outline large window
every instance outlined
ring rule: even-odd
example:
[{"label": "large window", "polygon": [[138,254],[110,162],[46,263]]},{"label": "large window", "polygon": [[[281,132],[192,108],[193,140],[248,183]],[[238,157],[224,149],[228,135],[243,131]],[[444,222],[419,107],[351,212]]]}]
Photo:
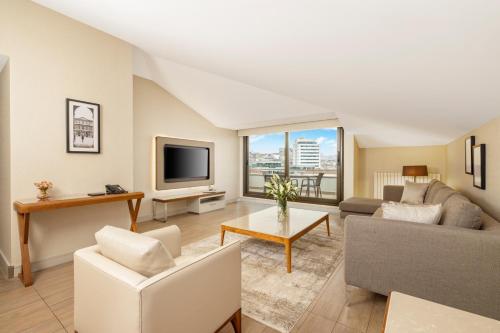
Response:
[{"label": "large window", "polygon": [[300,196],[297,201],[311,202],[327,204],[335,204],[342,200],[342,137],[343,133],[341,128],[325,128],[319,129],[255,135],[245,137],[245,185],[245,195],[250,196],[265,197],[265,183],[274,173],[290,178],[299,189]]}]

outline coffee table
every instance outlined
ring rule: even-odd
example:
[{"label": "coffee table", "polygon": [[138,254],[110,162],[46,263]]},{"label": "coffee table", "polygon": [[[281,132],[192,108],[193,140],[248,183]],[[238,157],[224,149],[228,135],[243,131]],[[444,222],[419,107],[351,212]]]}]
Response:
[{"label": "coffee table", "polygon": [[382,333],[394,333],[403,332],[407,333],[430,332],[438,333],[440,332],[469,333],[469,332],[480,333],[500,332],[500,321],[489,318],[433,302],[394,291],[390,293],[387,303]]},{"label": "coffee table", "polygon": [[227,231],[248,236],[281,244],[285,246],[285,252],[287,272],[291,274],[292,268],[291,255],[292,243],[323,222],[326,222],[328,236],[330,236],[329,219],[328,213],[302,209],[290,208],[288,216],[286,220],[282,222],[278,221],[277,207],[272,207],[248,215],[237,218],[221,224],[221,246],[223,245],[225,233]]}]

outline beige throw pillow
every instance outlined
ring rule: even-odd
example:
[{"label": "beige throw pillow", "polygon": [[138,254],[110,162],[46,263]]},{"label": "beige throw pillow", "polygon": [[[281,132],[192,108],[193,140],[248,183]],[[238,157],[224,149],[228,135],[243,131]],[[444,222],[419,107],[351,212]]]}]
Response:
[{"label": "beige throw pillow", "polygon": [[445,225],[474,229],[480,229],[482,223],[481,219],[482,213],[482,209],[478,206],[472,203],[465,197],[459,194],[454,194],[444,203],[443,210],[443,215],[441,223]]},{"label": "beige throw pillow", "polygon": [[147,277],[150,277],[175,266],[175,262],[171,254],[159,240],[123,229],[111,226],[106,226],[99,231],[95,235],[96,240],[102,255],[134,271]]},{"label": "beige throw pillow", "polygon": [[442,213],[442,204],[434,205],[413,205],[400,203],[390,202],[388,203],[383,203],[381,207],[382,211],[382,218],[387,219],[399,220],[419,223],[430,224],[438,224],[440,220]]},{"label": "beige throw pillow", "polygon": [[425,195],[429,184],[427,183],[415,183],[406,181],[401,199],[401,203],[414,204],[423,204]]}]

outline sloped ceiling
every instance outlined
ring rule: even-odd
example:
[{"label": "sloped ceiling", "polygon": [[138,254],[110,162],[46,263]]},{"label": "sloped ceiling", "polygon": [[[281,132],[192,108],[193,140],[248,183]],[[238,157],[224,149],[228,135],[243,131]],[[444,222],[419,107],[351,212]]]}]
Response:
[{"label": "sloped ceiling", "polygon": [[339,117],[346,130],[355,134],[362,147],[444,144],[466,132],[500,115],[500,1],[496,0],[348,0],[313,1],[285,0],[268,1],[216,0],[212,1],[128,0],[37,0],[36,2],[129,42],[144,51],[136,52],[136,70],[139,75],[149,72],[148,76],[218,126],[239,129],[271,123]]}]

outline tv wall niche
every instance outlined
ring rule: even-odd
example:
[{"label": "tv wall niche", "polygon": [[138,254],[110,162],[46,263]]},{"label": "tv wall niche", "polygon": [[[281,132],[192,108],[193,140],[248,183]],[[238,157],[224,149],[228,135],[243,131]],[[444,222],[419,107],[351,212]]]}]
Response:
[{"label": "tv wall niche", "polygon": [[164,190],[214,185],[214,142],[209,142],[157,136],[155,139],[156,180],[155,178],[156,190]]}]

